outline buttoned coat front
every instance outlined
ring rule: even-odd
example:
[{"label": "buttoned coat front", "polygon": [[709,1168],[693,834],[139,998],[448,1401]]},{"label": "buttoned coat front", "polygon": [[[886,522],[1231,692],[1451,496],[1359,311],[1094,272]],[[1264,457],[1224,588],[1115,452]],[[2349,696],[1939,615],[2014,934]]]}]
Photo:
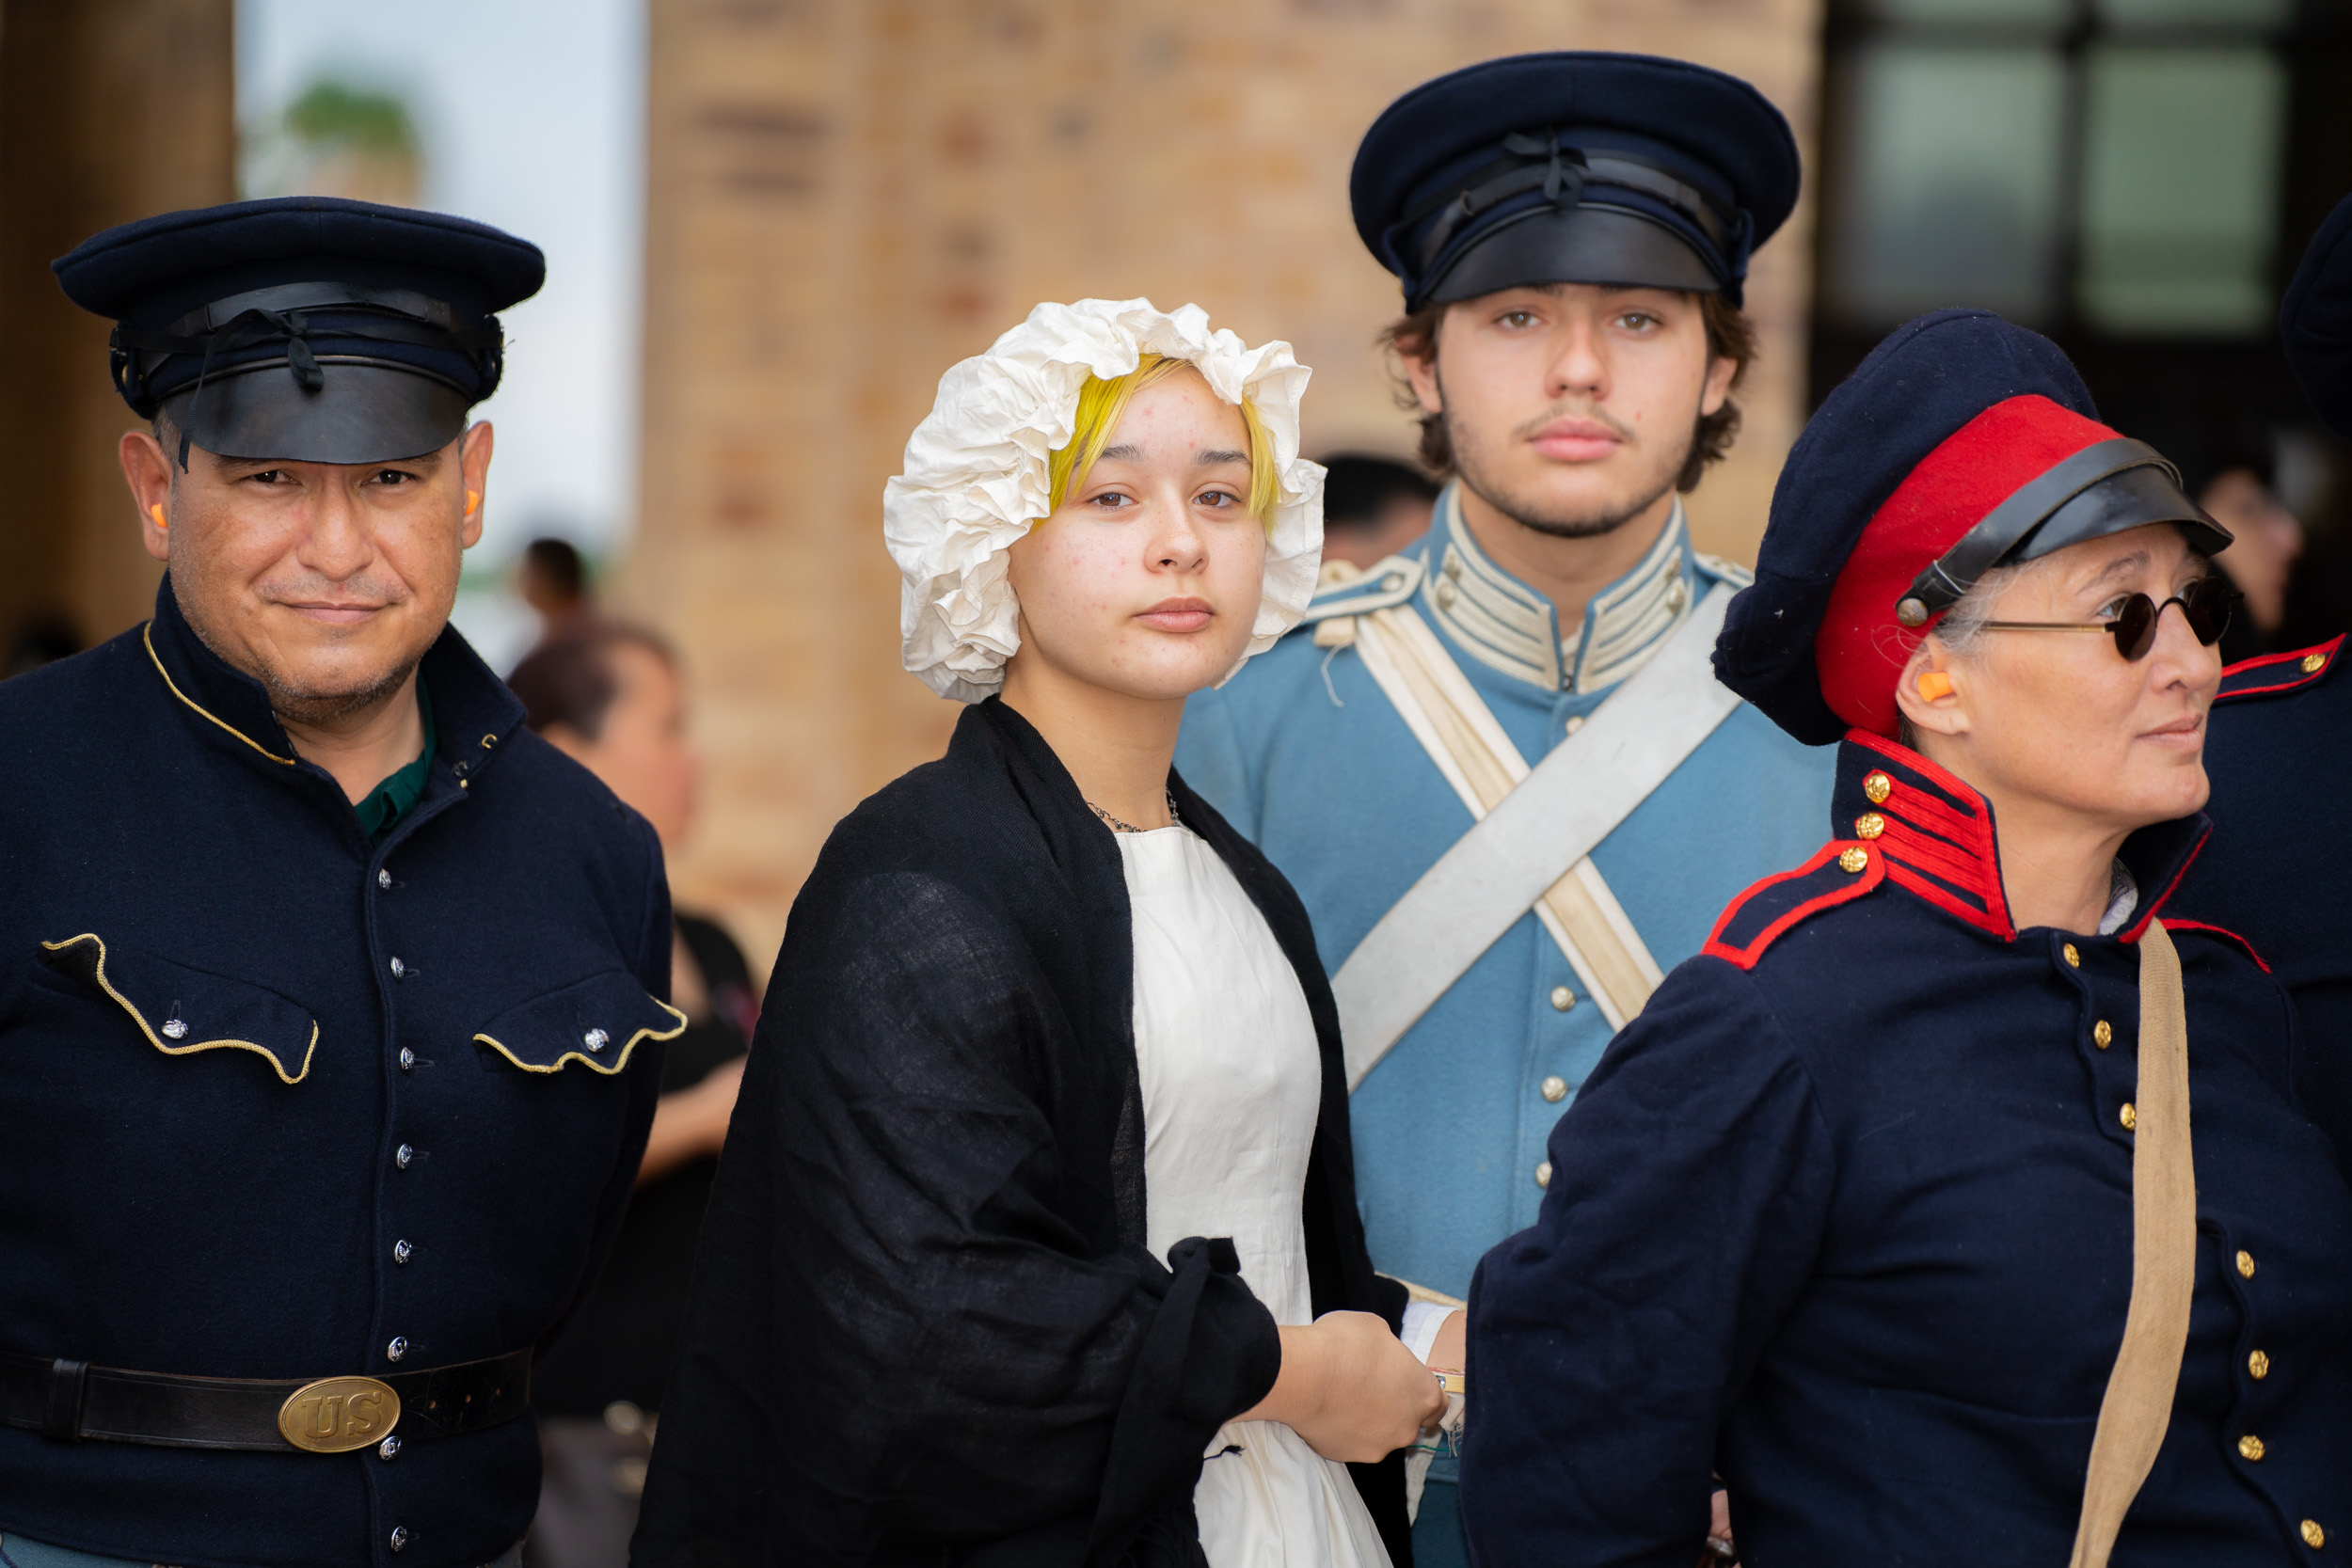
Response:
[{"label": "buttoned coat front", "polygon": [[[667,1007],[669,914],[661,856],[650,829],[585,771],[522,727],[521,706],[451,629],[421,664],[436,722],[426,794],[377,845],[332,777],[296,757],[260,685],[212,655],[183,620],[167,579],[151,624],[0,689],[0,1349],[108,1367],[213,1377],[286,1379],[438,1367],[520,1351],[548,1338],[584,1290],[629,1191],[677,1015]],[[536,1505],[539,1451],[525,1418],[469,1435],[331,1455],[61,1441],[0,1426],[0,1531],[112,1557],[222,1568],[378,1562],[443,1568],[492,1560],[522,1536]]]},{"label": "buttoned coat front", "polygon": [[1834,841],[1800,869],[1750,891],[1616,1041],[1551,1141],[1557,1173],[1537,1225],[1487,1255],[1471,1291],[1464,1510],[1482,1562],[1689,1566],[1706,1536],[1710,1475],[1724,1477],[1743,1561],[1780,1563],[2052,1564],[2068,1560],[2101,1401],[2122,1336],[2133,1269],[2132,1169],[2140,932],[2161,915],[2184,966],[2198,1217],[2194,1302],[2169,1429],[2115,1545],[2117,1568],[2352,1560],[2352,1198],[2296,1096],[2286,996],[2234,936],[2177,917],[2164,900],[2207,832],[2202,817],[2142,831],[2123,850],[2141,895],[2130,923],[2113,937],[2011,927],[1989,804],[1957,779],[1891,742],[1856,732],[1842,748]]}]

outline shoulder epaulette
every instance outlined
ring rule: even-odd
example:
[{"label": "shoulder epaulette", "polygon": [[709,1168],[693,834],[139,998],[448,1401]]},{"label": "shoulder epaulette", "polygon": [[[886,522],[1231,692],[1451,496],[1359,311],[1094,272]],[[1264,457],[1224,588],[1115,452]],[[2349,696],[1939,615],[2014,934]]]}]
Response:
[{"label": "shoulder epaulette", "polygon": [[1820,912],[1862,896],[1876,888],[1884,878],[1883,855],[1861,840],[1832,840],[1798,869],[1763,879],[1734,898],[1726,908],[1701,951],[1744,969],[1752,969],[1772,943],[1801,922]]},{"label": "shoulder epaulette", "polygon": [[2225,669],[2217,702],[2294,690],[2318,683],[2334,667],[2346,639],[2340,635],[2329,641],[2296,651],[2255,657]]},{"label": "shoulder epaulette", "polygon": [[1425,571],[1422,561],[1401,555],[1388,557],[1368,570],[1359,570],[1345,562],[1326,562],[1317,589],[1299,625],[1310,626],[1338,617],[1355,616],[1406,602],[1418,589]]},{"label": "shoulder epaulette", "polygon": [[1720,557],[1693,550],[1692,559],[1702,570],[1737,589],[1752,585],[1755,579],[1754,572],[1749,568]]}]

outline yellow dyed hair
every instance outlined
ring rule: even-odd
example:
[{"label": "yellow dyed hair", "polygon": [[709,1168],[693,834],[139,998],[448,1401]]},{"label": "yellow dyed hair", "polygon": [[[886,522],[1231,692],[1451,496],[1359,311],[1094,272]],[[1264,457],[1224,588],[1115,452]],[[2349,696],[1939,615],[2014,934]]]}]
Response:
[{"label": "yellow dyed hair", "polygon": [[[1080,390],[1072,440],[1049,455],[1049,515],[1058,512],[1073,486],[1081,482],[1100,457],[1130,400],[1136,392],[1190,365],[1185,359],[1145,354],[1134,372],[1107,380],[1089,374]],[[1249,441],[1251,478],[1246,504],[1250,515],[1270,530],[1279,492],[1272,445],[1253,403],[1245,398],[1239,406]]]}]

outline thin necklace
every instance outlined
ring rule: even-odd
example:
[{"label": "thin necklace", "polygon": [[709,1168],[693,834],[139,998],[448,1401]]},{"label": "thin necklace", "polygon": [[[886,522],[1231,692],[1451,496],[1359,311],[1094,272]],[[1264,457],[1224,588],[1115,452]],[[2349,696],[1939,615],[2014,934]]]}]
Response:
[{"label": "thin necklace", "polygon": [[[1116,832],[1131,834],[1146,832],[1152,831],[1123,821],[1089,800],[1087,804],[1094,814]],[[1170,825],[1179,825],[1181,821],[1171,791],[1166,791],[1165,796]]]}]

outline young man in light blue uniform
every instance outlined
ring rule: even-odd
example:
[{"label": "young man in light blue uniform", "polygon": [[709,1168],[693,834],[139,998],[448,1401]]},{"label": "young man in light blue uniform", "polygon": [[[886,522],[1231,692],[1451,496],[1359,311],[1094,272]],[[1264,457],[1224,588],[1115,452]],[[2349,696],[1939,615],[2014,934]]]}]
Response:
[{"label": "young man in light blue uniform", "polygon": [[[1799,160],[1785,119],[1745,82],[1677,61],[1565,52],[1492,61],[1423,85],[1384,112],[1359,149],[1351,189],[1359,233],[1403,282],[1408,314],[1391,333],[1423,411],[1423,457],[1452,475],[1424,540],[1362,574],[1332,566],[1304,625],[1226,688],[1191,700],[1178,753],[1179,770],[1285,872],[1306,902],[1341,1001],[1351,1070],[1359,1190],[1376,1266],[1437,1297],[1462,1298],[1482,1253],[1537,1218],[1547,1136],[1622,1021],[1637,1013],[1661,974],[1697,951],[1734,895],[1819,847],[1834,759],[1802,747],[1715,683],[1707,661],[1724,600],[1747,574],[1692,549],[1679,500],[1737,427],[1729,394],[1754,346],[1739,300],[1748,257],[1794,206]],[[1420,1568],[1464,1562],[1450,1449],[1429,1465],[1413,1542]],[[1406,1337],[1438,1367],[1460,1367],[1460,1321],[1438,1302],[1408,1316]]]}]

